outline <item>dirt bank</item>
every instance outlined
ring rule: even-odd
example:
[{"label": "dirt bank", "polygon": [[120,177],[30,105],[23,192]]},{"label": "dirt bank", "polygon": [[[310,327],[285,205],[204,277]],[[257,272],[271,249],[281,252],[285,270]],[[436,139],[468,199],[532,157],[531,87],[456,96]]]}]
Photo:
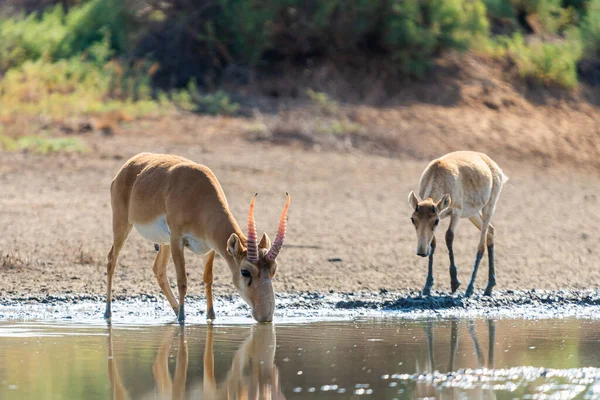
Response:
[{"label": "dirt bank", "polygon": [[[286,190],[293,195],[286,246],[280,256],[280,266],[275,285],[278,292],[308,291],[336,291],[421,289],[425,279],[426,261],[414,255],[415,239],[406,198],[409,191],[417,188],[419,175],[429,160],[423,157],[386,158],[361,152],[335,152],[306,150],[297,146],[275,146],[268,142],[250,141],[231,133],[239,128],[235,120],[186,117],[176,121],[145,121],[126,128],[113,137],[88,136],[84,138],[93,151],[79,155],[40,155],[20,153],[0,153],[0,277],[0,297],[75,293],[94,295],[105,293],[105,258],[111,243],[110,180],[127,158],[141,151],[177,153],[210,166],[219,178],[236,218],[244,220],[252,193],[260,192],[256,210],[258,230],[274,235]],[[546,168],[523,157],[486,145],[485,148],[511,178],[502,193],[495,216],[498,289],[600,288],[600,270],[597,266],[600,216],[600,179],[595,168],[588,170],[559,163]],[[134,230],[126,244],[117,269],[114,290],[117,295],[156,294],[160,291],[150,268],[155,255],[152,244],[144,241]],[[467,221],[461,221],[456,234],[455,251],[463,291],[470,276],[479,232]],[[189,294],[203,294],[201,259],[188,252]],[[437,253],[434,290],[449,290],[448,259],[443,245]],[[222,260],[216,261],[214,290],[218,295],[233,291],[228,270]],[[483,261],[476,290],[485,288],[487,264]],[[448,221],[442,221],[440,232],[445,231]],[[169,276],[174,277],[173,267],[169,267]]]}]

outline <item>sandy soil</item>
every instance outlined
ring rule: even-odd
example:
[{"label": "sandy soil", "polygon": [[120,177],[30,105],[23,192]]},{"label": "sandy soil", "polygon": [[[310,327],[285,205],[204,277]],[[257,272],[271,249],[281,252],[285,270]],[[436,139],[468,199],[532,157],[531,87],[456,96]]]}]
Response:
[{"label": "sandy soil", "polygon": [[[275,146],[266,142],[252,142],[227,132],[233,128],[224,120],[202,131],[203,119],[195,117],[181,120],[177,126],[149,122],[109,138],[92,135],[85,139],[93,150],[83,155],[41,155],[18,153],[0,153],[0,277],[0,297],[69,293],[104,294],[106,282],[105,259],[112,240],[109,182],[127,158],[141,151],[175,153],[210,166],[220,180],[234,214],[242,224],[253,192],[260,192],[256,212],[258,230],[274,235],[278,218],[287,190],[293,195],[286,246],[280,256],[280,266],[275,285],[278,292],[309,291],[339,291],[420,289],[425,281],[426,261],[415,255],[415,235],[409,221],[408,192],[415,188],[428,159],[386,158],[358,152],[342,153],[306,150],[292,146]],[[500,199],[495,217],[497,274],[498,289],[517,289],[600,288],[600,269],[597,265],[600,216],[600,177],[595,169],[587,171],[561,165],[545,168],[499,151],[488,151],[510,177]],[[115,291],[116,295],[155,294],[161,292],[150,269],[155,255],[152,245],[133,231],[122,253],[116,274]],[[459,224],[455,241],[456,258],[463,291],[468,283],[479,233],[467,219]],[[447,250],[442,246],[438,249],[434,273],[435,289],[449,291]],[[201,258],[188,252],[189,294],[202,294]],[[215,293],[222,294],[233,291],[228,270],[222,260],[218,260],[215,269]],[[487,262],[483,260],[476,290],[482,290],[486,284]],[[440,233],[446,229],[448,220],[441,222]],[[169,274],[174,279],[174,269],[170,265]],[[143,131],[150,125],[152,134]]]}]

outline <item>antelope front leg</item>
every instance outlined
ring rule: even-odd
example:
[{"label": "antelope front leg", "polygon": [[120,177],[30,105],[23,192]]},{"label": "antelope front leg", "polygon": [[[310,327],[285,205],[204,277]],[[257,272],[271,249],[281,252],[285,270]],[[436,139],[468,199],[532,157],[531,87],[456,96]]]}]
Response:
[{"label": "antelope front leg", "polygon": [[178,320],[180,324],[183,324],[185,320],[184,301],[187,290],[187,278],[185,266],[184,251],[182,240],[179,236],[175,236],[172,232],[171,239],[171,248],[172,256],[176,269],[179,299],[179,307]]},{"label": "antelope front leg", "polygon": [[212,291],[213,275],[213,265],[215,254],[214,250],[207,254],[204,268],[203,279],[205,286],[205,291],[207,306],[207,320],[215,320],[215,314],[213,304],[213,295]]},{"label": "antelope front leg", "polygon": [[436,239],[434,235],[431,245],[431,248],[428,261],[428,273],[425,286],[424,287],[421,294],[424,296],[430,296],[431,292],[431,288],[434,284],[433,271],[432,273],[433,265],[433,258],[436,246]]},{"label": "antelope front leg", "polygon": [[474,284],[475,282],[478,269],[482,256],[483,258],[484,249],[481,245],[479,250],[478,248],[474,265],[470,282],[466,290],[465,295],[466,297],[470,297],[473,294],[474,290]]},{"label": "antelope front leg", "polygon": [[116,219],[113,222],[113,235],[114,237],[112,246],[107,257],[107,290],[106,303],[104,317],[105,319],[110,320],[112,316],[111,306],[112,300],[112,284],[119,254],[131,230],[132,225],[123,222],[120,220]]}]

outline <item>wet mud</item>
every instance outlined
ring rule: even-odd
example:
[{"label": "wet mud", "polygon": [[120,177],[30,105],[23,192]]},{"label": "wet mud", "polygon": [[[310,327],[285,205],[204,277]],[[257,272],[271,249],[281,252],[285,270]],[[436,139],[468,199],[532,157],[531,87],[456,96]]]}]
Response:
[{"label": "wet mud", "polygon": [[[396,316],[404,318],[435,317],[475,317],[479,316],[537,318],[553,318],[559,316],[570,316],[586,318],[600,318],[600,290],[572,290],[544,291],[532,290],[527,291],[497,291],[491,298],[478,293],[470,298],[459,295],[450,295],[434,292],[433,296],[423,297],[417,292],[381,292],[328,293],[311,292],[284,294],[277,294],[275,320],[289,321],[293,319],[304,321],[312,319],[349,319],[359,316]],[[0,319],[61,319],[96,320],[102,317],[105,297],[93,295],[69,295],[51,296],[9,297],[0,298]],[[133,322],[172,322],[174,314],[163,296],[139,295],[135,296],[116,296],[113,302],[113,320]],[[252,323],[247,305],[236,295],[215,296],[216,322],[233,320]],[[186,307],[190,323],[202,323],[206,321],[205,313],[206,303],[202,296],[188,296]]]}]

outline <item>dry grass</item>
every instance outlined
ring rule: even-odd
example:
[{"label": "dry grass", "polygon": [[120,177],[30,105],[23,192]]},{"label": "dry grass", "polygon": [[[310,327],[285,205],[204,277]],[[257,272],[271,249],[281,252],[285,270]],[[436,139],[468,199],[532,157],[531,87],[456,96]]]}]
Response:
[{"label": "dry grass", "polygon": [[18,253],[14,252],[6,252],[0,251],[0,264],[1,268],[12,269],[22,268],[30,263],[28,260],[22,258]]},{"label": "dry grass", "polygon": [[85,249],[82,244],[77,250],[75,254],[76,255],[75,259],[75,263],[82,265],[97,265],[98,263],[94,256],[90,251],[86,249]]}]

